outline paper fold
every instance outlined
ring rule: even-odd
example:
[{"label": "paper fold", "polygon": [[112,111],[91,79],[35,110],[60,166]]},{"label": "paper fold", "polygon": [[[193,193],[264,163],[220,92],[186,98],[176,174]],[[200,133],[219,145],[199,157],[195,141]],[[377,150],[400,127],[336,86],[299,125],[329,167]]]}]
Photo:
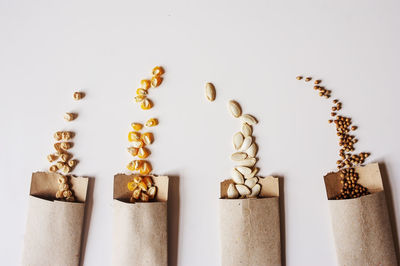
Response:
[{"label": "paper fold", "polygon": [[281,265],[281,247],[279,197],[279,179],[271,176],[264,178],[260,178],[259,182],[262,187],[260,198],[254,199],[226,199],[227,189],[232,180],[226,180],[221,183],[220,216],[221,248],[221,261],[223,266],[248,265]]},{"label": "paper fold", "polygon": [[353,199],[335,200],[335,196],[339,193],[341,188],[340,179],[340,174],[336,173],[329,173],[324,178],[330,210],[336,249],[339,265],[353,266],[358,265],[397,265],[397,260],[394,245],[392,232],[384,190],[378,164],[375,163],[360,167],[355,168],[359,175],[359,183],[368,188],[372,194]]},{"label": "paper fold", "polygon": [[132,175],[117,174],[114,178],[113,222],[112,264],[117,266],[132,265],[158,265],[168,265],[167,222],[168,179],[168,176],[152,176],[154,182],[157,187],[156,202],[146,202],[128,203],[132,192],[128,191],[127,187],[127,183],[132,180]]},{"label": "paper fold", "polygon": [[58,187],[57,181],[60,174],[54,173],[38,172],[32,174],[31,189],[29,199],[28,216],[23,248],[22,265],[36,265],[40,266],[67,265],[79,265],[81,250],[82,233],[84,220],[86,193],[88,182],[88,178],[76,177],[70,177],[72,188],[78,202],[66,202],[53,200]]}]

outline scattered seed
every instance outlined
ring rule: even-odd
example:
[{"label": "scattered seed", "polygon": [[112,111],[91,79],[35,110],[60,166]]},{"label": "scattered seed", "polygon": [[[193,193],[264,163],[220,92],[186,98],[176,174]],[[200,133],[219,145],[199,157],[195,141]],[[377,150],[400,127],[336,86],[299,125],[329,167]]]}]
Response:
[{"label": "scattered seed", "polygon": [[236,101],[232,100],[228,102],[228,108],[232,115],[236,118],[240,117],[240,116],[242,112],[240,105],[236,102]]},{"label": "scattered seed", "polygon": [[207,99],[212,102],[213,101],[215,100],[216,96],[216,91],[214,85],[211,83],[206,83],[205,89],[206,87],[206,92],[205,94]]},{"label": "scattered seed", "polygon": [[245,115],[241,115],[240,118],[243,123],[246,123],[252,126],[258,123],[258,122],[252,115],[248,114],[243,114]]}]

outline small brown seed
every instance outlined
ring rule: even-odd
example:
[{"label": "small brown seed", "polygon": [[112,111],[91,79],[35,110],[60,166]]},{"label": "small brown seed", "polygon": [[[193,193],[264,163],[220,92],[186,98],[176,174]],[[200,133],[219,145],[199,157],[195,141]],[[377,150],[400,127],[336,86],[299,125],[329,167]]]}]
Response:
[{"label": "small brown seed", "polygon": [[311,81],[312,79],[312,77],[306,77],[305,80],[307,82]]},{"label": "small brown seed", "polygon": [[74,92],[73,96],[74,100],[80,100],[85,97],[85,93],[81,92]]},{"label": "small brown seed", "polygon": [[297,76],[296,79],[299,80],[303,79],[303,77],[301,76]]},{"label": "small brown seed", "polygon": [[315,79],[314,84],[320,84],[321,82],[321,80],[316,80]]}]

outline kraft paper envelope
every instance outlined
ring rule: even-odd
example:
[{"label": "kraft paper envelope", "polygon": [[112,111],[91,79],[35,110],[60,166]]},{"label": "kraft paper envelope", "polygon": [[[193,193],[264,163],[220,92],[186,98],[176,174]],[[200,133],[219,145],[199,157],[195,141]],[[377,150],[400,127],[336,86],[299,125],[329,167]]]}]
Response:
[{"label": "kraft paper envelope", "polygon": [[359,175],[359,183],[367,188],[372,194],[353,199],[335,200],[335,196],[339,193],[341,188],[340,177],[340,173],[329,173],[324,177],[331,216],[336,249],[339,265],[353,266],[360,265],[398,265],[394,245],[392,232],[382,180],[378,164],[374,163],[361,167],[354,168]]},{"label": "kraft paper envelope", "polygon": [[80,261],[82,234],[84,219],[86,197],[88,182],[88,178],[78,177],[70,177],[70,183],[77,202],[67,202],[54,200],[58,187],[58,177],[61,175],[57,173],[37,172],[32,175],[27,222],[22,260],[22,265],[52,266],[59,265],[73,266],[78,265]]},{"label": "kraft paper envelope", "polygon": [[167,216],[168,184],[169,180],[167,176],[152,176],[154,182],[157,187],[156,201],[152,202],[141,202],[131,203],[129,202],[132,192],[127,189],[127,183],[133,179],[133,175],[117,174],[114,178],[113,222],[113,229],[112,264],[116,266],[134,265],[137,266],[160,266],[168,264]]},{"label": "kraft paper envelope", "polygon": [[260,198],[250,199],[227,199],[227,189],[232,180],[226,180],[221,183],[220,214],[221,246],[221,260],[223,266],[232,266],[241,265],[246,266],[277,265],[281,265],[281,246],[280,223],[279,198],[279,179],[271,176],[264,178],[260,178],[259,182],[262,187],[260,194]]}]

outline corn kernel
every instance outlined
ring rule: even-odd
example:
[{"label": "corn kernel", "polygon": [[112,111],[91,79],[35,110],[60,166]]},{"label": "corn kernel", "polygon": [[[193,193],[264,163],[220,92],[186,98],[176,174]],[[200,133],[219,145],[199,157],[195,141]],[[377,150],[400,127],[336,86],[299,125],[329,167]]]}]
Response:
[{"label": "corn kernel", "polygon": [[78,161],[74,159],[75,160],[69,160],[67,164],[68,164],[69,167],[73,168],[77,165]]},{"label": "corn kernel", "polygon": [[74,196],[69,196],[71,197],[66,197],[66,201],[71,202],[75,201],[75,200]]},{"label": "corn kernel", "polygon": [[144,101],[147,97],[142,95],[139,95],[135,97],[134,96],[135,102],[139,103]]},{"label": "corn kernel", "polygon": [[149,144],[153,143],[154,139],[153,134],[149,132],[147,132],[141,135],[141,139],[145,145],[149,145]]},{"label": "corn kernel", "polygon": [[50,165],[49,171],[52,172],[57,172],[58,168],[56,165],[52,165],[51,167]]},{"label": "corn kernel", "polygon": [[57,152],[61,153],[62,151],[61,144],[62,143],[58,142],[54,144],[54,147]]},{"label": "corn kernel", "polygon": [[72,170],[71,169],[68,165],[64,165],[62,169],[62,170],[64,173],[68,173]]},{"label": "corn kernel", "polygon": [[138,132],[132,131],[128,133],[128,140],[131,142],[140,140],[141,134]]},{"label": "corn kernel", "polygon": [[128,182],[127,187],[129,191],[134,191],[137,187],[138,186],[135,182],[131,181],[133,182]]},{"label": "corn kernel", "polygon": [[74,100],[78,100],[82,99],[85,95],[85,93],[81,92],[74,92],[73,95]]},{"label": "corn kernel", "polygon": [[142,189],[143,191],[147,191],[147,187],[145,183],[146,182],[141,181],[138,185],[138,187]]},{"label": "corn kernel", "polygon": [[158,76],[164,74],[164,70],[161,66],[157,66],[153,68],[152,73],[153,76]]},{"label": "corn kernel", "polygon": [[152,171],[152,167],[150,163],[146,161],[144,161],[140,169],[139,168],[140,174],[145,175],[147,175]]},{"label": "corn kernel", "polygon": [[131,143],[132,147],[140,149],[138,148],[140,148],[144,146],[144,142],[143,144],[142,140],[137,140],[139,141],[132,141]]},{"label": "corn kernel", "polygon": [[65,183],[63,184],[59,184],[59,190],[61,191],[68,190],[69,189],[69,185]]},{"label": "corn kernel", "polygon": [[70,149],[71,147],[72,149],[73,143],[71,142],[61,142],[60,145],[61,149],[66,150]]},{"label": "corn kernel", "polygon": [[70,154],[66,153],[62,153],[60,156],[60,161],[65,162],[67,162],[70,157]]},{"label": "corn kernel", "polygon": [[141,167],[142,165],[142,161],[140,160],[135,160],[134,163],[134,168],[137,172]]},{"label": "corn kernel", "polygon": [[153,88],[157,87],[161,84],[163,79],[162,78],[161,76],[153,76],[151,80],[151,85]]},{"label": "corn kernel", "polygon": [[145,147],[141,147],[140,149],[139,147],[138,153],[138,157],[142,159],[144,159],[148,157],[150,155],[150,151],[146,148]]},{"label": "corn kernel", "polygon": [[142,88],[138,88],[136,91],[136,94],[139,96],[143,96],[147,95],[147,91],[146,90]]},{"label": "corn kernel", "polygon": [[55,154],[49,154],[47,157],[47,158],[49,162],[53,162],[58,159],[58,156]]},{"label": "corn kernel", "polygon": [[142,177],[138,176],[134,176],[133,181],[138,184],[141,182],[142,182]]},{"label": "corn kernel", "polygon": [[153,184],[153,182],[151,177],[150,176],[146,176],[143,178],[143,183],[144,181],[146,185],[149,189]]},{"label": "corn kernel", "polygon": [[132,196],[133,198],[137,200],[139,199],[141,194],[141,189],[139,188],[137,188],[133,191]]},{"label": "corn kernel", "polygon": [[131,125],[133,129],[133,130],[138,131],[140,131],[143,127],[143,125],[139,123],[134,122],[132,123],[131,124]]},{"label": "corn kernel", "polygon": [[152,101],[146,98],[141,104],[141,109],[146,110],[150,109],[154,106],[153,105]]},{"label": "corn kernel", "polygon": [[150,201],[149,200],[149,196],[143,192],[141,194],[140,200],[141,198],[141,201],[146,202]]},{"label": "corn kernel", "polygon": [[154,199],[156,195],[157,189],[155,186],[153,186],[149,188],[147,192],[148,195],[150,199]]},{"label": "corn kernel", "polygon": [[65,198],[73,196],[72,195],[72,191],[71,190],[67,190],[63,192],[63,195]]},{"label": "corn kernel", "polygon": [[62,132],[58,131],[54,133],[54,138],[56,141],[60,141],[62,138]]},{"label": "corn kernel", "polygon": [[56,198],[59,199],[63,197],[62,193],[64,192],[62,191],[57,191],[56,194]]},{"label": "corn kernel", "polygon": [[148,120],[145,124],[146,127],[152,127],[158,125],[158,119],[154,118],[152,118]]},{"label": "corn kernel", "polygon": [[67,178],[65,176],[61,175],[62,176],[59,176],[58,180],[58,184],[65,184],[67,182]]},{"label": "corn kernel", "polygon": [[127,149],[129,153],[133,156],[137,156],[138,152],[138,148],[132,147],[128,147]]},{"label": "corn kernel", "polygon": [[145,91],[146,90],[149,89],[151,84],[150,85],[150,80],[144,79],[142,80],[141,81],[141,85]]},{"label": "corn kernel", "polygon": [[64,119],[67,121],[71,121],[76,119],[78,115],[77,113],[67,113],[64,115]]},{"label": "corn kernel", "polygon": [[135,171],[135,168],[134,161],[130,162],[129,162],[127,166],[126,166],[128,170],[133,171]]},{"label": "corn kernel", "polygon": [[56,164],[57,168],[60,170],[62,170],[63,166],[64,168],[65,163],[64,163],[60,161],[59,160]]},{"label": "corn kernel", "polygon": [[60,134],[62,135],[62,139],[65,140],[69,140],[73,138],[74,137],[74,133],[69,131],[64,131]]}]

